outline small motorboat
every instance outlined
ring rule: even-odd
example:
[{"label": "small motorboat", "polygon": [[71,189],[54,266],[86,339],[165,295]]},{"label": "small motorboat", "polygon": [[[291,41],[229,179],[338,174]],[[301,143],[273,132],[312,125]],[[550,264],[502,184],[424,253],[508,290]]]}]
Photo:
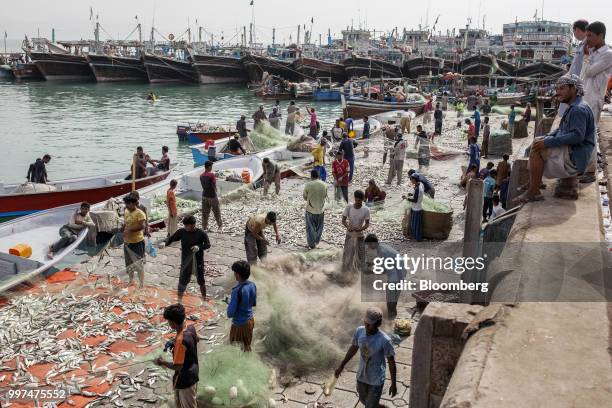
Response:
[{"label": "small motorboat", "polygon": [[203,122],[198,122],[194,123],[188,122],[186,123],[179,123],[177,126],[177,134],[180,141],[187,141],[191,144],[200,144],[210,140],[218,140],[230,137],[237,133],[237,130],[232,128],[231,126],[213,125]]},{"label": "small motorboat", "polygon": [[[123,171],[103,175],[55,181],[44,184],[16,184],[0,185],[0,221],[74,203],[87,202],[91,204],[102,202],[110,198],[126,194],[132,190],[132,181],[125,179],[131,172]],[[174,166],[171,170],[135,180],[135,188],[138,189],[155,184],[166,179],[173,170]]]},{"label": "small motorboat", "polygon": [[218,161],[235,157],[237,157],[227,151],[227,146],[230,138],[216,141],[211,141],[191,146],[190,147],[194,161],[195,167],[202,166],[208,161]]}]

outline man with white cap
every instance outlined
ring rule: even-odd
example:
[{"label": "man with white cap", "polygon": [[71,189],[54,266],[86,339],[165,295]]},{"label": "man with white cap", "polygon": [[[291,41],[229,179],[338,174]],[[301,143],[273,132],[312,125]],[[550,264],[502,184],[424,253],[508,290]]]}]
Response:
[{"label": "man with white cap", "polygon": [[557,97],[568,106],[560,122],[559,127],[543,137],[536,137],[531,147],[529,158],[529,184],[520,188],[525,192],[514,200],[518,203],[543,200],[544,198],[540,192],[543,177],[550,179],[568,179],[579,176],[585,172],[595,146],[595,124],[592,110],[582,97],[583,85],[581,79],[575,75],[569,74],[560,78],[557,82]]},{"label": "man with white cap", "polygon": [[386,360],[389,364],[391,383],[388,394],[393,397],[397,394],[395,354],[391,340],[388,335],[379,329],[382,322],[383,314],[379,308],[371,307],[366,310],[363,326],[358,327],[353,337],[352,343],[343,361],[335,372],[336,378],[340,376],[345,366],[358,351],[361,357],[357,376],[357,389],[361,403],[367,408],[378,408],[385,380]]}]

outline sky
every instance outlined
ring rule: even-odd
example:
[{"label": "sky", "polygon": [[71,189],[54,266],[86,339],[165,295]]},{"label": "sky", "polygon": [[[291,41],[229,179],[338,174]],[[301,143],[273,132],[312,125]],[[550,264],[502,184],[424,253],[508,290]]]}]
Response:
[{"label": "sky", "polygon": [[[51,38],[51,29],[55,28],[56,40],[93,39],[93,21],[97,15],[103,30],[101,38],[125,39],[136,25],[136,15],[143,26],[143,34],[147,39],[153,20],[157,30],[165,36],[172,32],[178,39],[190,25],[196,32],[196,24],[204,27],[207,41],[213,34],[216,42],[223,36],[224,41],[239,42],[241,26],[248,26],[254,16],[257,42],[270,43],[272,39],[272,27],[276,27],[276,38],[278,43],[289,43],[289,36],[295,42],[298,25],[305,25],[309,31],[312,19],[313,40],[318,41],[319,33],[325,35],[330,28],[333,37],[339,36],[341,30],[352,24],[356,28],[360,26],[370,29],[390,31],[396,26],[401,33],[403,27],[415,29],[429,21],[430,27],[438,17],[437,31],[465,27],[469,16],[472,20],[471,26],[483,27],[483,19],[487,30],[500,33],[504,23],[533,19],[537,7],[539,19],[544,14],[545,19],[570,23],[581,17],[591,21],[602,19],[606,25],[612,25],[610,8],[605,6],[605,0],[559,0],[555,1],[527,0],[496,1],[474,0],[417,0],[254,0],[254,7],[249,6],[251,0],[28,0],[24,1],[0,0],[2,12],[0,16],[0,33],[6,32],[9,40],[22,39],[25,34],[33,38],[40,29],[40,35]],[[90,21],[90,6],[93,10],[94,19]]]}]

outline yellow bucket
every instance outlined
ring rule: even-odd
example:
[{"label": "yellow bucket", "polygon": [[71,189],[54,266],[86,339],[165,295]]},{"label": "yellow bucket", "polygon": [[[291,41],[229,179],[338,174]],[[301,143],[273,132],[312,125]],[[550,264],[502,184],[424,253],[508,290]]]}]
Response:
[{"label": "yellow bucket", "polygon": [[9,249],[9,254],[26,258],[29,258],[32,254],[32,248],[30,245],[21,243],[14,246]]}]

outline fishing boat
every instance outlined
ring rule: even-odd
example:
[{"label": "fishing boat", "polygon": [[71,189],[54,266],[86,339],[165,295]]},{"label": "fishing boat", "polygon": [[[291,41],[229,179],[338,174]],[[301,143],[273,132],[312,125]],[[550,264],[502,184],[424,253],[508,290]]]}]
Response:
[{"label": "fishing boat", "polygon": [[300,57],[292,62],[292,68],[299,73],[305,78],[309,79],[328,78],[335,82],[344,82],[346,79],[346,75],[344,65],[337,63],[312,58]]},{"label": "fishing boat", "polygon": [[249,77],[247,72],[239,57],[227,55],[206,55],[192,54],[193,66],[198,76],[200,84],[215,84],[238,83],[243,83],[248,82]]},{"label": "fishing boat", "polygon": [[228,138],[232,136],[238,132],[229,127],[215,126],[213,127],[209,127],[205,129],[195,130],[191,130],[187,131],[186,136],[186,140],[191,144],[199,144],[204,143],[211,140],[215,141]]},{"label": "fishing boat", "polygon": [[401,67],[394,64],[394,63],[374,58],[361,57],[353,55],[343,61],[343,64],[347,78],[364,77],[373,79],[382,78],[397,78],[402,77],[402,72]]},{"label": "fishing boat", "polygon": [[87,53],[92,47],[90,42],[86,41],[62,42],[55,44],[48,42],[39,44],[36,50],[29,53],[29,56],[33,62],[47,81],[58,80],[73,80],[90,81],[95,79],[86,57]]},{"label": "fishing boat", "polygon": [[[49,246],[60,238],[58,232],[61,227],[66,224],[74,212],[80,207],[80,202],[44,210],[0,224],[0,294],[22,283],[30,281],[40,276],[58,264],[84,241],[89,231],[85,229],[79,233],[76,240],[60,251],[54,254],[52,260],[47,257]],[[28,244],[32,249],[32,253],[28,258],[16,256],[9,253],[9,249],[18,244]],[[108,198],[119,198],[132,189],[130,188],[111,197],[107,197],[91,206],[90,210],[92,214],[103,208]],[[157,185],[165,184],[163,179],[156,181]],[[156,184],[145,184],[151,188],[155,188]],[[145,190],[138,190],[141,194]]]},{"label": "fishing boat", "polygon": [[241,62],[247,71],[250,82],[255,83],[260,83],[264,77],[264,73],[266,72],[271,75],[280,77],[287,80],[301,80],[301,75],[297,72],[293,70],[291,66],[292,62],[253,54],[248,54],[241,58]]},{"label": "fishing boat", "polygon": [[184,83],[199,83],[198,75],[191,63],[189,57],[185,60],[153,54],[147,54],[143,55],[144,63],[148,78],[150,83],[167,83],[171,82]]},{"label": "fishing boat", "polygon": [[545,62],[539,62],[523,66],[516,69],[515,74],[518,77],[543,78],[557,77],[562,75],[566,72],[564,68],[560,66]]},{"label": "fishing boat", "polygon": [[405,102],[388,102],[369,99],[366,97],[358,96],[346,97],[342,95],[343,112],[346,117],[358,118],[375,115],[381,113],[400,110],[410,110],[414,112],[418,115],[422,114],[425,106],[426,102],[422,96],[418,94],[408,94]]},{"label": "fishing boat", "polygon": [[433,76],[443,74],[447,72],[455,72],[456,68],[455,64],[452,62],[443,60],[443,59],[431,57],[418,57],[405,61],[402,69],[403,75],[408,78],[415,79],[424,76]]},{"label": "fishing boat", "polygon": [[7,79],[12,79],[13,77],[12,67],[7,64],[4,64],[0,65],[0,78]]},{"label": "fishing boat", "polygon": [[[194,166],[203,166],[208,161],[218,161],[235,157],[235,156],[227,151],[227,146],[229,139],[219,140],[198,144],[190,147],[194,161]],[[213,149],[209,148],[213,147]]]},{"label": "fishing boat", "polygon": [[142,59],[137,57],[119,56],[107,55],[89,54],[87,58],[89,64],[97,82],[123,82],[127,81],[134,82],[144,82],[148,81],[147,71],[144,66]]},{"label": "fishing boat", "polygon": [[[3,185],[0,191],[0,221],[33,213],[69,204],[81,202],[97,203],[127,193],[132,190],[132,180],[124,180],[131,172],[123,171],[104,175],[62,180],[48,183],[46,191],[34,191],[23,193],[14,193],[20,188],[20,184]],[[134,185],[137,189],[157,183],[166,179],[173,170],[174,169],[136,180]],[[39,185],[34,184],[33,190]]]},{"label": "fishing boat", "polygon": [[13,66],[12,70],[14,77],[18,80],[45,80],[42,74],[38,68],[35,63],[17,63]]}]

